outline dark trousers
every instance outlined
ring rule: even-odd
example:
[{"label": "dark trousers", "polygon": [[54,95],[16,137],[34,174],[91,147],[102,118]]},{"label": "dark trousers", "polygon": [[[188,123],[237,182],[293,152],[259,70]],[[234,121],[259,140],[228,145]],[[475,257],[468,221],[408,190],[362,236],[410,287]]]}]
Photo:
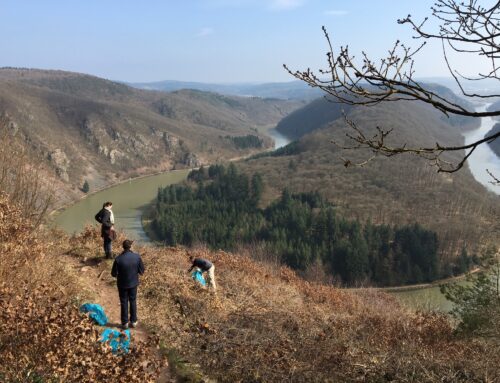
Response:
[{"label": "dark trousers", "polygon": [[129,306],[130,301],[130,322],[137,322],[137,308],[136,304],[137,290],[137,286],[132,288],[118,288],[121,308],[121,321],[122,325],[129,322],[128,312]]},{"label": "dark trousers", "polygon": [[105,254],[107,258],[110,258],[112,254],[112,240],[109,236],[105,235],[104,235],[103,239],[104,243],[103,246]]}]

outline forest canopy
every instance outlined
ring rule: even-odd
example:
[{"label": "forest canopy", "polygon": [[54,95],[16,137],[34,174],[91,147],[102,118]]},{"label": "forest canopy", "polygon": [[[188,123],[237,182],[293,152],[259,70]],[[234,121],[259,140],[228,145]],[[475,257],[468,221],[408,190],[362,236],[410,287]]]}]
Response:
[{"label": "forest canopy", "polygon": [[346,219],[337,215],[334,206],[317,193],[306,193],[292,194],[285,188],[280,198],[265,208],[260,208],[259,204],[264,186],[262,178],[258,173],[250,177],[238,171],[235,165],[216,165],[191,171],[186,184],[159,188],[155,208],[152,213],[152,228],[157,236],[168,245],[174,246],[180,244],[188,246],[198,243],[206,243],[210,248],[232,250],[243,245],[262,244],[268,253],[276,256],[285,264],[304,273],[310,268],[320,265],[327,275],[340,279],[345,285],[355,285],[365,281],[380,286],[387,286],[427,282],[467,271],[473,262],[466,252],[453,264],[445,262],[438,253],[438,239],[436,233],[416,224],[402,226],[376,225],[372,223]]}]

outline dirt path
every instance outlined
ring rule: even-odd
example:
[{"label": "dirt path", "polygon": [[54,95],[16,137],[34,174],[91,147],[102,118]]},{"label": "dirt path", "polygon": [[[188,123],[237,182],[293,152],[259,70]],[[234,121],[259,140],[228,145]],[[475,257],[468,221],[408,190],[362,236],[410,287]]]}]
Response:
[{"label": "dirt path", "polygon": [[[114,279],[110,276],[112,261],[101,258],[93,258],[88,260],[80,259],[70,255],[66,255],[61,258],[76,272],[81,282],[92,292],[96,294],[93,302],[101,305],[104,309],[109,321],[106,327],[121,329],[120,310],[120,305],[118,293]],[[136,328],[130,328],[131,338],[131,343],[139,341],[149,344],[153,352],[161,359],[158,351],[155,346],[151,345],[149,333],[140,322],[140,312],[141,308],[140,301],[138,301],[138,315],[139,323]],[[170,372],[167,363],[161,371],[158,381],[160,383],[168,383],[176,381]]]}]

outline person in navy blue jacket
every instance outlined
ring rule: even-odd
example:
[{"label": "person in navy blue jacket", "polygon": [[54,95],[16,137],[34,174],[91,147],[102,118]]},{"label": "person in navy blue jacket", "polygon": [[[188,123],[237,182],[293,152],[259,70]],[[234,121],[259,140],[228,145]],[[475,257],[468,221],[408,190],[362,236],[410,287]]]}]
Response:
[{"label": "person in navy blue jacket", "polygon": [[[123,251],[114,261],[112,268],[111,275],[117,278],[117,285],[119,294],[121,309],[121,323],[123,329],[127,329],[129,325],[133,328],[137,326],[137,307],[136,302],[137,292],[137,288],[139,284],[139,274],[142,275],[145,269],[140,255],[131,251],[133,241],[127,239],[123,241]],[[128,315],[129,302],[130,304],[130,321]]]}]

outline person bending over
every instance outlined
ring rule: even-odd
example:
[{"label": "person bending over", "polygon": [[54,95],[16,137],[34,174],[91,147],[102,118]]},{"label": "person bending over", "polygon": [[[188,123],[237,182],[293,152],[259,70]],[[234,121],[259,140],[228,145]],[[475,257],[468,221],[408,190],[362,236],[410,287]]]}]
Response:
[{"label": "person bending over", "polygon": [[199,268],[204,274],[206,272],[208,276],[208,284],[212,287],[215,292],[216,290],[216,286],[214,273],[215,269],[214,265],[209,261],[205,259],[201,258],[196,258],[190,254],[189,259],[190,263],[191,261],[191,267],[189,268],[188,273],[191,272],[195,267]]}]

